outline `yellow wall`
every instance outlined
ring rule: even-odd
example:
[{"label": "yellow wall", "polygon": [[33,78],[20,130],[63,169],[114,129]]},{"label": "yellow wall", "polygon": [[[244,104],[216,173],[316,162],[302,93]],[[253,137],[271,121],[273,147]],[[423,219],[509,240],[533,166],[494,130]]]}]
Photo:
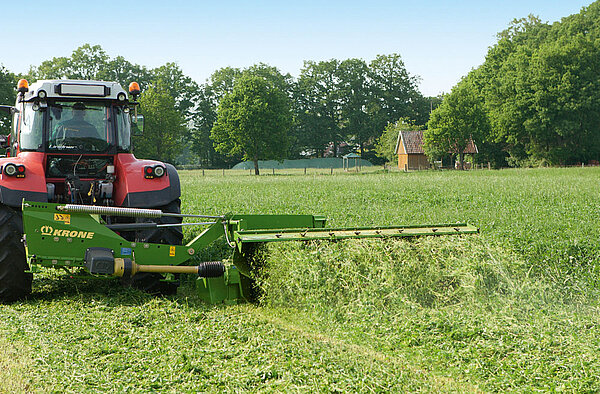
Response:
[{"label": "yellow wall", "polygon": [[426,169],[430,167],[430,164],[427,158],[424,154],[415,154],[411,155],[403,154],[398,154],[398,168],[404,171],[406,163],[408,165],[408,169],[411,170]]}]

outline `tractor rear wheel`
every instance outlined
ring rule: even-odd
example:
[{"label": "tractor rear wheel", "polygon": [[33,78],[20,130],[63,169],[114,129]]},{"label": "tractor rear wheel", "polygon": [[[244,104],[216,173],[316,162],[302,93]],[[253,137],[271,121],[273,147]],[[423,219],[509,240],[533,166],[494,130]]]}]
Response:
[{"label": "tractor rear wheel", "polygon": [[[151,294],[160,295],[171,295],[176,294],[179,282],[167,282],[163,281],[163,275],[152,273],[140,273],[127,280],[122,281],[126,284]],[[172,245],[181,245],[183,239],[182,226],[169,227],[145,230],[136,232],[136,242],[141,242],[156,243]],[[182,222],[182,218],[167,217],[155,218],[157,219],[145,218],[140,218],[137,222],[156,222],[160,224],[178,224]],[[182,213],[180,208],[181,202],[179,198],[166,205],[152,208],[159,209],[166,213]]]},{"label": "tractor rear wheel", "polygon": [[24,246],[22,242],[23,230],[22,216],[20,212],[14,210],[7,206],[0,204],[0,302],[13,302],[28,296],[31,292],[33,274],[26,272],[29,268],[26,259]]}]

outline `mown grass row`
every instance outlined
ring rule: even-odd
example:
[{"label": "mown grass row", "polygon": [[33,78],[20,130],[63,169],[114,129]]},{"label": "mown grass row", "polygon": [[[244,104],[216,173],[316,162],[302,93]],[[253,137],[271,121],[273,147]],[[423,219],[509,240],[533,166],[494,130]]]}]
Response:
[{"label": "mown grass row", "polygon": [[[596,350],[600,339],[597,314],[599,245],[598,244],[598,169],[541,169],[482,172],[360,175],[334,180],[305,177],[284,182],[275,178],[265,178],[242,186],[234,204],[250,204],[263,213],[278,213],[287,211],[325,213],[334,225],[413,223],[430,223],[466,220],[481,226],[481,235],[475,236],[436,238],[405,242],[391,241],[352,241],[329,244],[270,246],[270,256],[261,281],[265,296],[262,301],[268,310],[292,310],[291,317],[301,311],[321,330],[389,354],[412,355],[426,367],[460,380],[477,382],[484,389],[538,389],[599,390],[600,363]],[[224,181],[216,186],[221,190],[240,187]]]},{"label": "mown grass row", "polygon": [[[481,227],[479,236],[423,238],[410,241],[370,240],[268,246],[267,268],[257,276],[262,292],[260,303],[232,307],[206,306],[197,300],[191,287],[184,287],[175,298],[154,298],[107,281],[73,279],[60,274],[44,274],[35,280],[32,300],[0,307],[0,391],[270,391],[468,391],[541,390],[600,391],[598,288],[599,257],[598,234],[598,168],[459,172],[384,173],[335,176],[202,177],[197,171],[182,171],[183,211],[198,213],[311,213],[328,215],[330,225],[418,224],[467,220]],[[205,259],[223,258],[226,247],[220,243],[201,253]],[[186,228],[187,239],[194,233]]]}]

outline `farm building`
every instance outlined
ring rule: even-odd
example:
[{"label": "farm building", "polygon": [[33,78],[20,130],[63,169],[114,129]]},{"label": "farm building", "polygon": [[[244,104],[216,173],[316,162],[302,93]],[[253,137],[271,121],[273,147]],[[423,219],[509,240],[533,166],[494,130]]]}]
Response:
[{"label": "farm building", "polygon": [[[416,170],[430,167],[430,163],[423,150],[423,130],[403,130],[399,132],[396,147],[396,153],[398,156],[398,168],[406,170]],[[477,147],[473,141],[471,140],[464,152],[466,154],[474,154],[478,153]]]}]

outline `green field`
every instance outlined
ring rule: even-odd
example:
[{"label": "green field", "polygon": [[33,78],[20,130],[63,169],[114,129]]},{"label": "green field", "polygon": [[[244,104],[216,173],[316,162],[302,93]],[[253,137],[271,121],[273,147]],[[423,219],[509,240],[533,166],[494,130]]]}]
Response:
[{"label": "green field", "polygon": [[[204,391],[368,392],[373,391],[600,391],[600,315],[598,305],[600,266],[599,228],[600,168],[575,168],[456,172],[385,173],[322,175],[204,176],[198,171],[182,171],[184,212],[213,214],[234,213],[310,213],[327,215],[330,225],[420,224],[466,220],[481,227],[481,235],[400,240],[368,240],[270,246],[267,267],[259,281],[264,293],[259,305],[215,306],[203,305],[185,285],[175,297],[155,298],[106,280],[83,280],[52,272],[35,278],[33,298],[25,302],[0,306],[0,392],[29,391],[167,391],[171,392]],[[219,243],[203,254],[208,260],[222,257],[224,246]]]}]

